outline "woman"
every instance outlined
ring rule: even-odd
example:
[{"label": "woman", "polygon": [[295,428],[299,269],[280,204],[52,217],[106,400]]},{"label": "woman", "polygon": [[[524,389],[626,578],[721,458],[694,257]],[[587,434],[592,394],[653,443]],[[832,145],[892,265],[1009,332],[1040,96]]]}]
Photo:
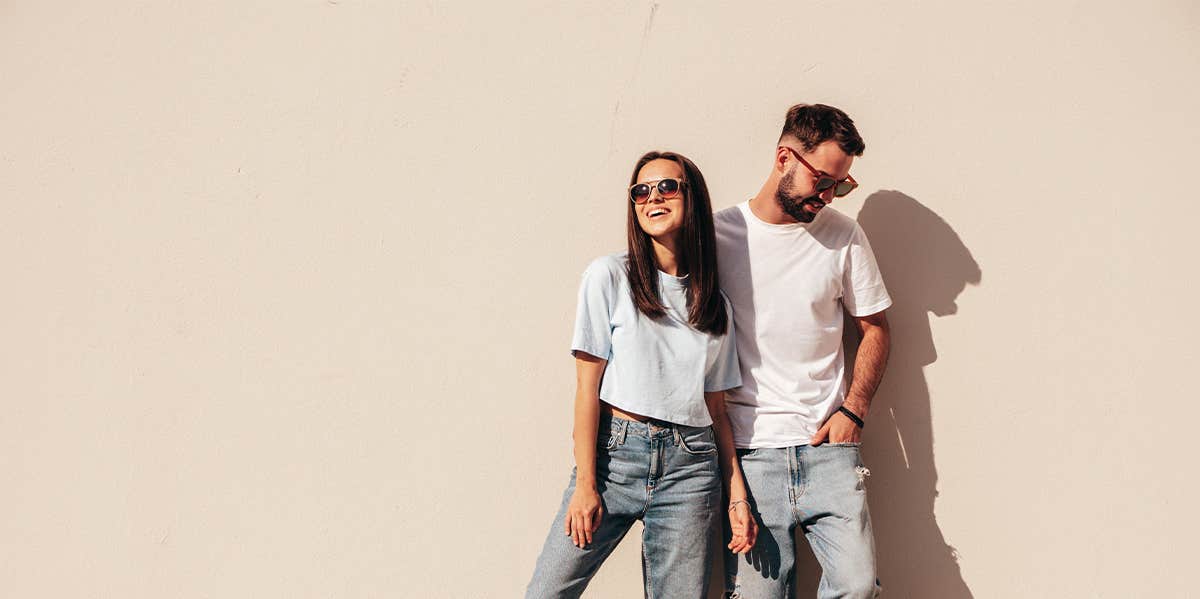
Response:
[{"label": "woman", "polygon": [[[724,391],[741,384],[732,331],[733,321],[728,302],[719,291],[711,205],[704,180],[694,162],[671,152],[650,152],[638,160],[631,178],[627,224],[628,251],[594,260],[583,274],[572,346],[577,374],[574,427],[575,469],[539,558],[526,597],[578,597],[636,519],[643,521],[643,578],[646,596],[675,599],[706,596],[712,555],[709,537],[722,512],[728,513],[733,535],[728,547],[736,553],[749,552],[757,532],[724,410]],[[722,507],[722,484],[729,504]]]}]

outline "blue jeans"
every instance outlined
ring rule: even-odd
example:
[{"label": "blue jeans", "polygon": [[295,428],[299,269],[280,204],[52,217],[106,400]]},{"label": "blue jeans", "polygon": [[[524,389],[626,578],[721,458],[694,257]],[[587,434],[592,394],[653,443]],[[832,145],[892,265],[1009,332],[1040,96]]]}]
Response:
[{"label": "blue jeans", "polygon": [[865,479],[870,472],[862,465],[858,444],[824,444],[819,446],[800,446],[781,448],[740,449],[736,452],[749,488],[751,507],[758,521],[759,531],[756,544],[749,554],[736,555],[726,551],[726,596],[735,599],[785,599],[792,596],[795,558],[794,533],[798,527],[808,541],[823,570],[817,596],[821,599],[876,597],[880,587],[876,575],[874,544],[866,496]]},{"label": "blue jeans", "polygon": [[724,512],[721,506],[722,488],[714,434],[711,427],[690,427],[664,423],[641,423],[618,418],[601,418],[598,436],[596,475],[604,513],[591,544],[578,549],[564,533],[564,516],[575,487],[576,475],[573,471],[560,508],[548,534],[525,598],[579,597],[600,566],[637,520],[643,520],[642,565],[645,596],[669,599],[704,598],[708,588],[708,566],[714,556],[711,533]]}]

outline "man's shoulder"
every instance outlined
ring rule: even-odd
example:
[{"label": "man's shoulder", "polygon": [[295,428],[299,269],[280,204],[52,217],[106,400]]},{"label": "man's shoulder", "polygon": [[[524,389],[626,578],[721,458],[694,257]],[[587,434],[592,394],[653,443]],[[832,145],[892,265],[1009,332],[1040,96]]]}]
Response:
[{"label": "man's shoulder", "polygon": [[736,204],[715,212],[713,216],[714,226],[719,232],[733,228],[745,228],[745,218],[741,208],[741,204]]},{"label": "man's shoulder", "polygon": [[729,206],[714,213],[714,218],[723,219],[729,219],[741,215],[740,208],[740,203]]},{"label": "man's shoulder", "polygon": [[856,220],[830,206],[821,209],[820,218],[814,227],[810,227],[810,232],[814,238],[821,240],[826,247],[842,247],[849,244],[851,240],[860,229]]},{"label": "man's shoulder", "polygon": [[832,206],[826,206],[822,211],[821,225],[826,228],[842,232],[847,232],[852,231],[857,227],[857,223],[854,219],[838,210]]}]

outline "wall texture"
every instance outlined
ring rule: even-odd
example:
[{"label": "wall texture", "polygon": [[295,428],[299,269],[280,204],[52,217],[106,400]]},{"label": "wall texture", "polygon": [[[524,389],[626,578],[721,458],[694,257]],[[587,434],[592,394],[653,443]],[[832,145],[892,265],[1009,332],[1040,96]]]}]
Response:
[{"label": "wall texture", "polygon": [[[896,300],[894,358],[865,435],[882,579],[891,597],[1184,597],[1192,587],[1198,487],[1187,440],[1200,412],[1190,374],[1198,359],[1193,309],[1196,206],[1188,183],[1200,145],[1200,12],[1191,1],[1119,2],[727,3],[465,3],[333,1],[0,2],[0,408],[0,595],[11,597],[519,597],[569,475],[573,371],[567,348],[578,275],[590,258],[623,246],[623,189],[634,159],[651,147],[684,152],[705,170],[718,209],[748,198],[764,180],[783,111],[799,100],[834,103],[854,116],[869,146],[853,171],[864,187],[836,205],[868,230]],[[590,597],[640,596],[636,530],[594,581]],[[810,557],[798,574],[807,589],[818,575]]]}]

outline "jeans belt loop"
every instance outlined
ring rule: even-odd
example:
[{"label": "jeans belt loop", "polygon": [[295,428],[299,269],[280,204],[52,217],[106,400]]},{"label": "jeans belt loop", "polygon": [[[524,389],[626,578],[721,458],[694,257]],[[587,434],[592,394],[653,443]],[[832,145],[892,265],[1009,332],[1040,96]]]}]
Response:
[{"label": "jeans belt loop", "polygon": [[626,437],[629,421],[621,418],[620,430],[618,434],[618,445],[624,445]]}]

